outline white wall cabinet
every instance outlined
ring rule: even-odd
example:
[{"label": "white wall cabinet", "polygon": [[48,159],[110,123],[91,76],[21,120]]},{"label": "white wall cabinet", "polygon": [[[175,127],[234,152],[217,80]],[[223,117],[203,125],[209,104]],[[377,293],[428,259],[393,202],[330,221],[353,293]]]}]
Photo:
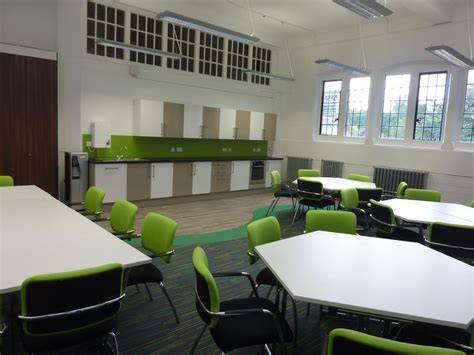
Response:
[{"label": "white wall cabinet", "polygon": [[210,193],[211,189],[211,180],[212,162],[193,162],[193,174],[192,193],[193,195],[198,194]]},{"label": "white wall cabinet", "polygon": [[156,198],[171,197],[173,193],[173,163],[151,163],[151,198]]},{"label": "white wall cabinet", "polygon": [[219,139],[235,139],[235,126],[236,114],[236,110],[230,109],[225,109],[221,108],[220,111],[219,134]]},{"label": "white wall cabinet", "polygon": [[265,164],[265,187],[271,187],[271,172],[277,170],[281,173],[282,168],[282,164],[281,160],[267,160]]},{"label": "white wall cabinet", "polygon": [[105,203],[114,202],[118,199],[127,199],[127,164],[123,163],[119,164],[94,164],[94,185],[104,190],[106,193],[104,200]]},{"label": "white wall cabinet", "polygon": [[183,138],[203,138],[203,107],[198,105],[191,105],[185,104],[184,109],[184,117]]},{"label": "white wall cabinet", "polygon": [[250,161],[233,161],[231,168],[231,191],[241,190],[245,190],[249,189],[250,169]]},{"label": "white wall cabinet", "polygon": [[263,140],[264,118],[265,114],[260,112],[251,112],[250,125],[250,130],[249,139],[252,140]]},{"label": "white wall cabinet", "polygon": [[150,100],[141,100],[134,100],[133,107],[133,132],[135,136],[163,137],[163,121],[164,103],[160,101]]}]

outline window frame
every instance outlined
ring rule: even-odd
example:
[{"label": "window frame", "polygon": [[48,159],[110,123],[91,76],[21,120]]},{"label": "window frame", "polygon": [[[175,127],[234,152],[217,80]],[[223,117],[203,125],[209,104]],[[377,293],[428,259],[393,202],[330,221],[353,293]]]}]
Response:
[{"label": "window frame", "polygon": [[[368,129],[369,125],[369,117],[371,105],[371,101],[372,83],[373,79],[371,75],[365,76],[350,76],[347,80],[347,91],[344,114],[344,123],[343,128],[342,137],[349,139],[354,139],[365,140],[370,132]],[[346,135],[346,130],[348,118],[350,103],[351,95],[350,88],[350,84],[352,79],[359,79],[361,78],[369,78],[369,85],[367,99],[367,115],[365,128],[365,132],[364,136],[350,136]]]},{"label": "window frame", "polygon": [[474,150],[474,142],[465,142],[461,141],[463,124],[464,122],[465,106],[467,91],[469,70],[474,72],[474,68],[470,69],[460,69],[456,79],[459,81],[461,86],[459,91],[460,101],[459,107],[460,107],[459,115],[460,119],[457,126],[455,126],[454,143],[455,148],[462,150]]},{"label": "window frame", "polygon": [[[343,100],[343,89],[344,79],[342,78],[340,79],[329,79],[321,81],[321,88],[319,118],[319,123],[318,136],[323,137],[338,137],[340,132],[340,126],[341,108]],[[337,133],[334,135],[322,135],[323,120],[324,100],[324,88],[326,83],[331,82],[337,82],[341,81],[341,87],[339,96],[338,111],[337,125],[335,125],[337,128]]]}]

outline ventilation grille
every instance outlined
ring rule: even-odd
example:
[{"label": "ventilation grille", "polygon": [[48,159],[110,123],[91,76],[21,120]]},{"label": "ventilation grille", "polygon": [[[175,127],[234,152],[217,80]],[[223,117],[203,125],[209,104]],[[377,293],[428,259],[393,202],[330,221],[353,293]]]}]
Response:
[{"label": "ventilation grille", "polygon": [[326,177],[342,177],[343,166],[343,162],[336,161],[322,160],[321,163],[321,176]]},{"label": "ventilation grille", "polygon": [[287,162],[287,175],[286,180],[289,181],[293,181],[297,179],[297,173],[298,169],[311,169],[312,167],[312,159],[305,159],[292,157],[288,157]]},{"label": "ventilation grille", "polygon": [[427,182],[428,172],[426,171],[408,170],[392,168],[380,167],[374,167],[374,182],[377,187],[382,187],[386,191],[396,191],[398,184],[402,181],[406,182],[409,188],[414,188],[425,189]]}]

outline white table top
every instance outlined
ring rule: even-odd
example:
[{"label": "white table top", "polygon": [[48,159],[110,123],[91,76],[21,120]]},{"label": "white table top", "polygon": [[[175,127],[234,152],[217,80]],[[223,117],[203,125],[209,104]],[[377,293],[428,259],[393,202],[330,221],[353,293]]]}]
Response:
[{"label": "white table top", "polygon": [[[303,180],[312,181],[317,181],[322,183],[325,190],[338,191],[345,189],[352,188],[374,188],[377,186],[373,183],[370,183],[353,180],[343,178],[329,177],[304,177]],[[297,184],[297,180],[294,180],[293,184]]]},{"label": "white table top", "polygon": [[402,319],[449,326],[466,329],[470,326],[474,313],[474,270],[471,266],[419,244],[386,239],[339,234],[318,231],[255,247],[257,252],[294,299],[309,302]]},{"label": "white table top", "polygon": [[[39,274],[60,272],[92,267],[114,262],[120,263],[127,267],[143,264],[152,261],[147,256],[60,202],[49,195],[44,198],[30,198],[6,199],[0,200],[0,294],[19,290],[22,282],[28,277]],[[24,189],[19,189],[21,195]]]},{"label": "white table top", "polygon": [[51,195],[46,192],[38,187],[34,185],[20,185],[22,186],[4,187],[0,187],[0,201],[8,200],[27,199],[47,198],[51,198]]},{"label": "white table top", "polygon": [[405,221],[410,222],[428,224],[435,222],[440,222],[464,225],[474,226],[474,208],[458,204],[402,199],[392,199],[382,201],[380,202],[391,207],[396,217]]}]

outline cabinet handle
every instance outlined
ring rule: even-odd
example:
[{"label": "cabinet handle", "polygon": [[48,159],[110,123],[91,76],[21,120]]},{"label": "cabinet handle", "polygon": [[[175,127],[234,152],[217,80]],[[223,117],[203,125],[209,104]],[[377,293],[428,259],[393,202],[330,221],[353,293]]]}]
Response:
[{"label": "cabinet handle", "polygon": [[197,168],[196,163],[193,163],[193,174],[195,177],[196,173]]},{"label": "cabinet handle", "polygon": [[167,135],[167,124],[165,123],[163,123],[163,136],[166,137]]},{"label": "cabinet handle", "polygon": [[202,138],[204,138],[204,125],[201,125],[200,127],[201,131],[200,136]]},{"label": "cabinet handle", "polygon": [[155,165],[152,165],[152,178],[155,178]]},{"label": "cabinet handle", "polygon": [[232,162],[232,175],[234,172],[234,162]]},{"label": "cabinet handle", "polygon": [[194,168],[194,163],[191,163],[191,172],[190,176],[193,176]]},{"label": "cabinet handle", "polygon": [[161,136],[164,136],[164,129],[163,126],[164,128],[164,123],[161,123]]},{"label": "cabinet handle", "polygon": [[266,130],[264,129],[262,129],[262,139],[265,140],[266,138]]},{"label": "cabinet handle", "polygon": [[117,170],[120,168],[116,167],[106,167],[105,170]]},{"label": "cabinet handle", "polygon": [[237,133],[238,127],[234,127],[234,139],[237,139]]},{"label": "cabinet handle", "polygon": [[267,173],[269,170],[269,166],[268,162],[265,164],[266,168]]}]

